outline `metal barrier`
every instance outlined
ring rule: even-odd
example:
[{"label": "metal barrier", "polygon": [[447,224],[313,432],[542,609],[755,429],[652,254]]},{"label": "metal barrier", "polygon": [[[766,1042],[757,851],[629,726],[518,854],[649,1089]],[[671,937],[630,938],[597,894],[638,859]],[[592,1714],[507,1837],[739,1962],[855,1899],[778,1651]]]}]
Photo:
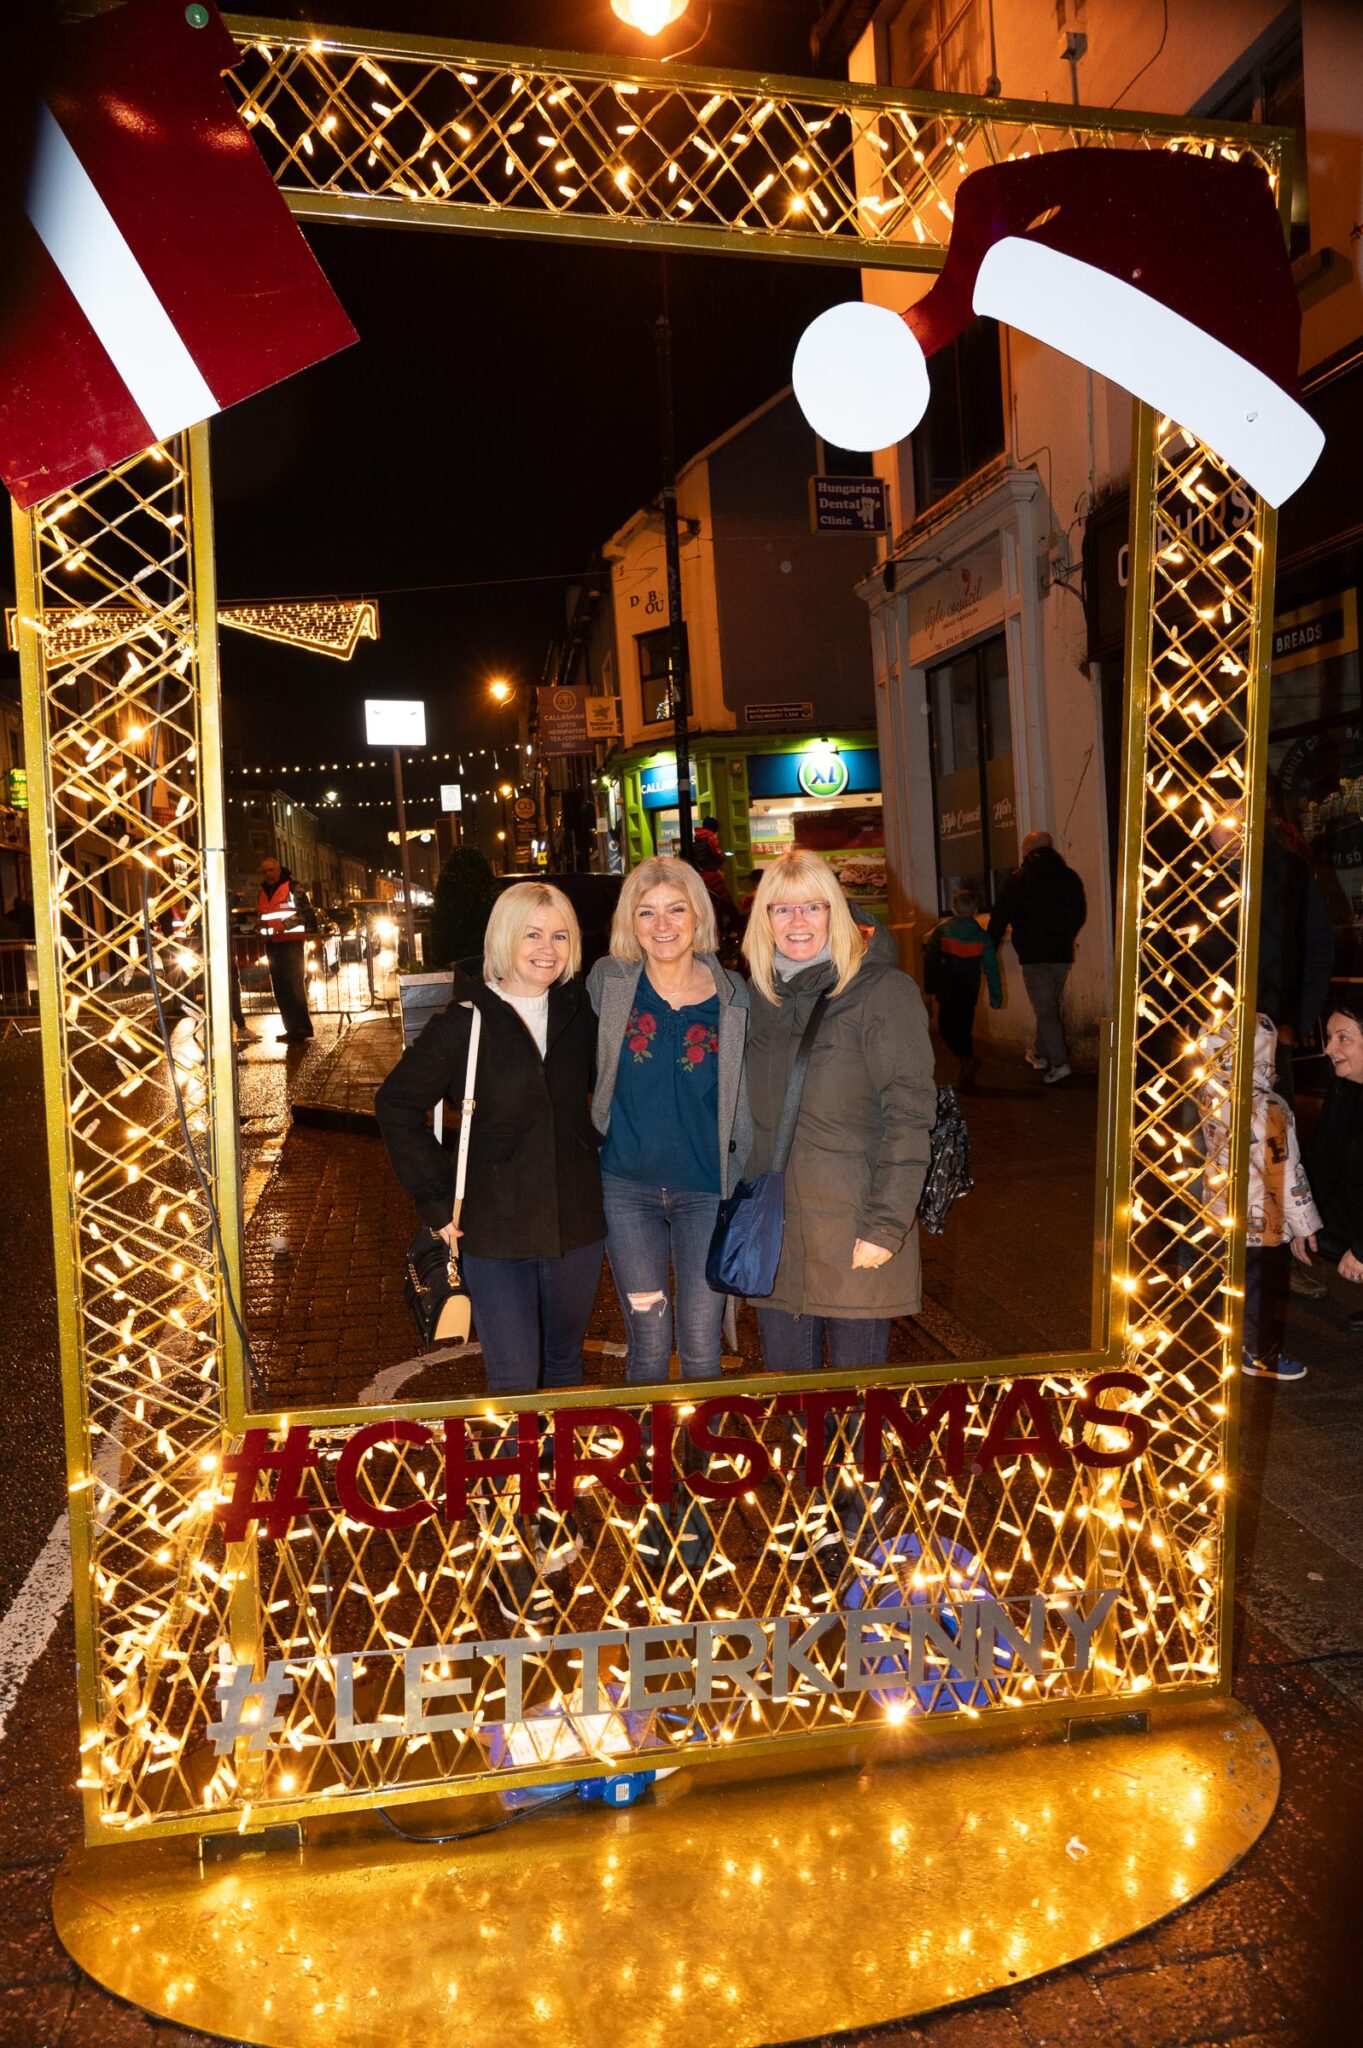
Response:
[{"label": "metal barrier", "polygon": [[[369,951],[364,957],[342,957],[332,948],[308,939],[306,980],[309,1011],[315,1015],[359,1016],[375,1009],[386,1009],[392,1014],[398,1001],[398,955],[393,947]],[[234,942],[234,961],[243,1015],[256,1016],[277,1010],[265,946],[237,938]]]}]

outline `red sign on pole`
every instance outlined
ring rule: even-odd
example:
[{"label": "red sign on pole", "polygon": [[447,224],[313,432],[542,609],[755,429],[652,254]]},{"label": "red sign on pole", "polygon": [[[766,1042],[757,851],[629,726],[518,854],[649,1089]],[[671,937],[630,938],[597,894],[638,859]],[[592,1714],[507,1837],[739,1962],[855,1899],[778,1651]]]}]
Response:
[{"label": "red sign on pole", "polygon": [[54,38],[58,59],[46,102],[38,109],[32,160],[0,348],[0,474],[22,508],[210,416],[355,341],[355,332],[297,228],[222,81],[242,55],[215,8],[172,0],[130,0]]}]

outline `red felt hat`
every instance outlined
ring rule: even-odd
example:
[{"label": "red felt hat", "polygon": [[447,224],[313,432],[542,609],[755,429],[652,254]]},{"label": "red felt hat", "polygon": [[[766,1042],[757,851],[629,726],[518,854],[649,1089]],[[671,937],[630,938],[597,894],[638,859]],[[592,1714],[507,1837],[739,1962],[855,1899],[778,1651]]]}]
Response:
[{"label": "red felt hat", "polygon": [[1259,165],[1180,152],[1092,149],[1062,151],[978,170],[959,187],[947,260],[933,288],[902,316],[852,302],[822,315],[802,337],[795,364],[795,391],[812,425],[837,446],[882,447],[913,428],[927,402],[925,358],[955,338],[975,313],[988,315],[1044,341],[1120,384],[1204,441],[1272,504],[1279,504],[1309,475],[1323,444],[1322,431],[1297,400],[1298,306],[1271,186]]}]

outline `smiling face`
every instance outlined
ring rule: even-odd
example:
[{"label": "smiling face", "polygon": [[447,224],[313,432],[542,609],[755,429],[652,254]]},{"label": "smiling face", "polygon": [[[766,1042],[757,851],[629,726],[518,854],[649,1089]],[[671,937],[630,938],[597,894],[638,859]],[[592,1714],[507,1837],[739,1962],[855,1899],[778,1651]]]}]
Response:
[{"label": "smiling face", "polygon": [[634,913],[634,932],[647,960],[660,965],[679,965],[691,956],[695,941],[695,915],[684,892],[671,884],[659,884],[641,896]]},{"label": "smiling face", "polygon": [[1329,1015],[1325,1045],[1326,1054],[1336,1074],[1342,1079],[1363,1085],[1363,1029],[1355,1019],[1341,1012],[1333,1012]]},{"label": "smiling face", "polygon": [[550,909],[533,915],[527,923],[515,950],[512,973],[504,979],[503,985],[513,994],[541,994],[557,981],[566,968],[570,956],[571,938],[568,929]]},{"label": "smiling face", "polygon": [[792,901],[777,900],[769,905],[768,914],[777,951],[791,961],[806,962],[814,958],[829,940],[830,912],[828,902],[808,897]]}]

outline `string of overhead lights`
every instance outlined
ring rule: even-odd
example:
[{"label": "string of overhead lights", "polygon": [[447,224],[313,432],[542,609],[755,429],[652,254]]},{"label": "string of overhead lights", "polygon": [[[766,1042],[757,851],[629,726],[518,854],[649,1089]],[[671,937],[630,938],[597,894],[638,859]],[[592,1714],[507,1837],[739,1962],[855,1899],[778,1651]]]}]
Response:
[{"label": "string of overhead lights", "polygon": [[[350,772],[379,769],[391,774],[391,752],[381,751],[352,760],[288,761],[243,764],[227,771],[231,779],[254,776],[268,777],[286,774]],[[425,763],[454,762],[462,775],[466,761],[491,758],[495,772],[500,773],[502,757],[509,752],[514,760],[534,755],[533,742],[522,745],[470,747],[441,751],[426,749],[403,755],[403,767],[419,767]]]}]

